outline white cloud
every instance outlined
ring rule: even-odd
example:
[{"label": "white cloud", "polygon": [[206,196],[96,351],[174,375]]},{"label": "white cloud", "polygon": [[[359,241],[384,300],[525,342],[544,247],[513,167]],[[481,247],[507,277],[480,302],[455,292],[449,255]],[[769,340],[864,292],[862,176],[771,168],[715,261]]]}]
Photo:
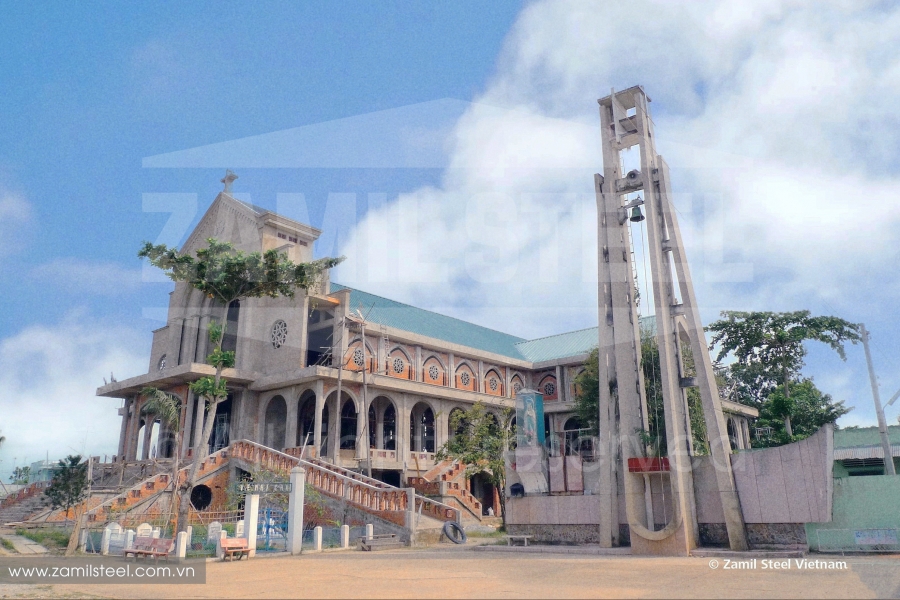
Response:
[{"label": "white cloud", "polygon": [[0,257],[15,252],[23,241],[25,228],[29,225],[33,218],[33,211],[29,202],[19,195],[8,192],[0,188]]},{"label": "white cloud", "polygon": [[45,283],[50,287],[71,293],[105,295],[119,295],[137,290],[142,281],[140,268],[130,269],[114,262],[95,262],[69,257],[56,259],[37,267],[31,272],[31,278]]},{"label": "white cloud", "polygon": [[59,324],[30,326],[0,341],[0,428],[8,440],[0,450],[0,473],[5,479],[16,459],[18,465],[42,459],[49,453],[51,459],[75,453],[116,454],[121,419],[116,410],[122,400],[95,397],[95,390],[112,371],[122,377],[146,371],[146,339],[134,331],[93,322],[83,314],[70,314]]},{"label": "white cloud", "polygon": [[730,2],[652,3],[540,2],[526,7],[508,37],[493,80],[457,124],[452,136],[451,164],[439,189],[425,188],[406,194],[367,215],[342,251],[351,259],[334,276],[338,281],[452,313],[522,335],[539,335],[596,323],[596,244],[591,173],[601,169],[596,97],[640,83],[651,97],[659,149],[671,166],[698,294],[708,319],[724,308],[794,309],[821,301],[854,319],[863,299],[900,291],[893,265],[900,256],[900,163],[895,159],[900,142],[900,60],[890,51],[900,40],[900,8],[888,4],[761,2],[747,8]]}]

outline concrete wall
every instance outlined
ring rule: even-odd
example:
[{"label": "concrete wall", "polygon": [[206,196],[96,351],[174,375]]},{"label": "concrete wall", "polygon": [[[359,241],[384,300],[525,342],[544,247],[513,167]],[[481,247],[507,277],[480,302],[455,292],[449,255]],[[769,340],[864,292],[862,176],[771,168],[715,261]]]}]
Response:
[{"label": "concrete wall", "polygon": [[[833,444],[833,427],[827,424],[812,436],[800,442],[774,448],[741,452],[731,456],[735,480],[744,517],[746,523],[793,523],[826,522],[831,519]],[[711,506],[704,518],[712,520],[713,510]]]},{"label": "concrete wall", "polygon": [[851,531],[846,537],[852,541],[852,530],[867,529],[900,529],[900,477],[892,476],[842,477],[834,481],[833,506],[830,522],[812,522],[806,524],[806,531],[811,550],[818,550],[818,531],[846,529]]}]

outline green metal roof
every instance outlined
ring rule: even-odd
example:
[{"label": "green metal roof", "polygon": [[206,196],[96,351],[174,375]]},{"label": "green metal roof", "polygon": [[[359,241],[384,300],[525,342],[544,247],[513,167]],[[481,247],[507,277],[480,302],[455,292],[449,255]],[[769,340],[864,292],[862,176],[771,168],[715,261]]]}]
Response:
[{"label": "green metal roof", "polygon": [[362,314],[366,315],[369,322],[386,326],[501,355],[520,360],[526,358],[516,349],[516,344],[525,340],[521,338],[451,317],[378,296],[332,282],[331,293],[344,289],[350,289],[350,305],[351,311],[361,307]]},{"label": "green metal roof", "polygon": [[540,362],[589,353],[594,348],[598,346],[598,327],[584,329],[521,342],[515,345],[519,352],[528,360],[534,362]]},{"label": "green metal roof", "polygon": [[[351,311],[360,308],[369,322],[453,343],[535,363],[587,354],[598,345],[598,328],[595,327],[529,340],[494,330],[455,318],[419,308],[332,282],[331,293],[347,288],[351,291],[350,302]],[[655,317],[641,317],[641,328],[655,334]]]},{"label": "green metal roof", "polygon": [[[834,448],[848,448],[868,446],[880,446],[881,440],[878,427],[864,427],[860,428],[847,428],[834,430]],[[888,434],[892,445],[900,444],[900,426],[888,426]]]}]

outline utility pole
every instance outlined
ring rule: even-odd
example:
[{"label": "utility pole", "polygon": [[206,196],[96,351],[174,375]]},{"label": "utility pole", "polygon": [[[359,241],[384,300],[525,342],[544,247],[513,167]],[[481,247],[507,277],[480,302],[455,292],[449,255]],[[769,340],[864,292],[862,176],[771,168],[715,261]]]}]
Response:
[{"label": "utility pole", "polygon": [[861,335],[866,357],[878,422],[880,436],[884,454],[885,475],[896,475],[896,471],[894,467],[892,450],[883,409],[880,399],[879,390],[870,351],[868,333],[864,324],[860,324]]}]

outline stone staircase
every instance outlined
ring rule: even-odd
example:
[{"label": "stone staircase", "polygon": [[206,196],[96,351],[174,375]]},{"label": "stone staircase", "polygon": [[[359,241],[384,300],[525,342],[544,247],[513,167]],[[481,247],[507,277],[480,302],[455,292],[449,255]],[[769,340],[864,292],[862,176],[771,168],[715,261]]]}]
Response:
[{"label": "stone staircase", "polygon": [[320,493],[331,498],[341,500],[370,515],[409,530],[429,529],[448,521],[459,521],[461,511],[457,508],[416,493],[414,489],[398,488],[356,472],[313,458],[299,458],[299,449],[289,449],[286,453],[246,440],[240,440],[230,445],[230,455],[232,459],[286,473],[296,466],[302,466],[306,471],[306,482]]},{"label": "stone staircase", "polygon": [[[158,498],[166,490],[170,488],[171,473],[156,473],[125,490],[118,493],[96,495],[89,501],[86,519],[89,524],[102,524],[132,514],[139,513]],[[199,472],[200,482],[226,466],[228,458],[226,448],[210,455],[201,465]],[[31,516],[30,522],[60,522],[73,519],[75,514],[71,509],[67,515],[64,511],[47,509],[42,512]],[[179,480],[183,481],[188,475],[190,463],[179,470]]]},{"label": "stone staircase", "polygon": [[22,522],[34,514],[45,508],[45,497],[43,492],[46,487],[46,482],[38,482],[20,490],[18,492],[6,497],[0,504],[0,525]]},{"label": "stone staircase", "polygon": [[408,478],[408,482],[422,495],[439,498],[442,502],[460,507],[466,520],[474,520],[480,522],[482,518],[482,503],[468,491],[465,465],[457,461],[446,460],[437,464],[421,477]]}]

